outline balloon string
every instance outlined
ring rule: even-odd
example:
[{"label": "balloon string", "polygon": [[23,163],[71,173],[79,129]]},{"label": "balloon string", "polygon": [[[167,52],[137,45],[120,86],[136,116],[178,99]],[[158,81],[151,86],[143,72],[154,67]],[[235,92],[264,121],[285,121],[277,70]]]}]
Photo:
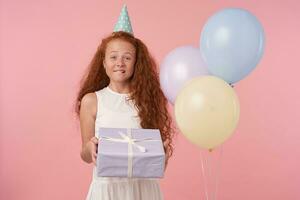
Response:
[{"label": "balloon string", "polygon": [[207,196],[208,200],[210,200],[210,194],[209,179],[209,173],[210,175],[209,170],[209,161],[207,152],[205,152],[206,154],[205,159],[206,173],[206,181],[207,185],[206,183],[207,189]]},{"label": "balloon string", "polygon": [[215,200],[217,200],[218,185],[220,178],[220,176],[219,178],[221,171],[220,173],[221,169],[221,165],[222,157],[223,147],[221,144],[220,148],[219,159],[217,161],[217,172],[216,172],[217,174],[215,184],[216,189],[215,190]]},{"label": "balloon string", "polygon": [[205,159],[203,155],[202,151],[200,151],[201,155],[201,161],[202,167],[202,171],[204,182],[204,187],[206,198],[208,200],[208,198],[206,184],[205,172],[204,167],[205,164],[203,164],[205,161]]},{"label": "balloon string", "polygon": [[213,167],[212,162],[212,155],[209,155],[212,153],[209,153],[208,156],[208,163],[209,161],[208,165],[209,169],[208,167],[209,173],[209,189],[210,189],[208,194],[210,195],[210,200],[212,200],[213,195],[212,186],[213,186],[211,180],[212,182],[212,165]]},{"label": "balloon string", "polygon": [[200,151],[201,155],[201,162],[202,172],[204,180],[204,185],[206,200],[216,200],[217,198],[218,188],[218,184],[220,179],[221,163],[223,155],[223,146],[220,146],[220,150],[219,155],[216,156],[215,169],[216,169],[215,173],[213,173],[213,158],[212,151],[207,152],[207,154],[205,157],[205,152]]}]

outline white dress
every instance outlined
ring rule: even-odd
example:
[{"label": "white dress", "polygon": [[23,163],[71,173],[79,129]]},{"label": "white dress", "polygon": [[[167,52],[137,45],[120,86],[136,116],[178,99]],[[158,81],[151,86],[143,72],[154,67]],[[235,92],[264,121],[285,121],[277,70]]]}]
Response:
[{"label": "white dress", "polygon": [[[129,178],[107,177],[98,177],[96,173],[96,167],[94,167],[92,181],[87,196],[86,200],[162,200],[163,196],[160,189],[159,183],[159,179],[149,178]],[[141,128],[137,110],[132,101],[128,101],[128,94],[117,93],[108,87],[106,87],[101,90],[95,92],[97,97],[97,115],[95,123],[95,136],[99,137],[97,133],[99,128],[100,127],[123,128]]]}]

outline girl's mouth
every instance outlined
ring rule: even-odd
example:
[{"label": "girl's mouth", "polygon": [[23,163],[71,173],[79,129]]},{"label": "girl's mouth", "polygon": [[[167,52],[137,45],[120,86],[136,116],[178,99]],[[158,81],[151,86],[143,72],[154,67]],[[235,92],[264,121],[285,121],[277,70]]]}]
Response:
[{"label": "girl's mouth", "polygon": [[125,70],[117,70],[113,71],[116,72],[125,73]]}]

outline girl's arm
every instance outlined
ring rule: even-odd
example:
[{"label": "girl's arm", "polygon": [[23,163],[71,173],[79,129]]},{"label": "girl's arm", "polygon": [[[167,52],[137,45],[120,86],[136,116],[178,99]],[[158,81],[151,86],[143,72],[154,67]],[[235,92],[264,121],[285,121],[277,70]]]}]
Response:
[{"label": "girl's arm", "polygon": [[81,131],[82,145],[81,154],[80,152],[81,157],[85,162],[89,163],[93,162],[95,165],[96,163],[97,152],[96,154],[98,141],[95,135],[95,123],[97,108],[97,98],[95,93],[88,93],[82,98],[80,106],[80,125]]}]

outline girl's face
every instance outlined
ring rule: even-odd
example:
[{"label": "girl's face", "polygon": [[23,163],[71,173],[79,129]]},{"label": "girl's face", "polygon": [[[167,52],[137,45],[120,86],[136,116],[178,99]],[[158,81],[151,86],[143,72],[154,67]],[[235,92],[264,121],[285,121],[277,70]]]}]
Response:
[{"label": "girl's face", "polygon": [[136,60],[136,50],[134,46],[130,43],[126,41],[120,39],[116,39],[111,41],[107,44],[107,47],[105,53],[105,57],[103,61],[103,64],[105,68],[107,74],[110,79],[111,82],[121,83],[125,83],[129,81],[127,80],[133,75],[135,62]]}]

